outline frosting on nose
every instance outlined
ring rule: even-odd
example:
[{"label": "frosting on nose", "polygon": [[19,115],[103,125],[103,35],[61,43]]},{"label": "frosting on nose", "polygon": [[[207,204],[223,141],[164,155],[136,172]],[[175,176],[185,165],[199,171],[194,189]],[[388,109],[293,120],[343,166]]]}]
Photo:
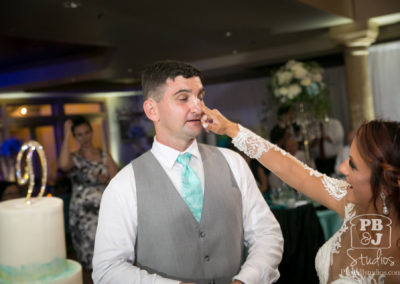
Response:
[{"label": "frosting on nose", "polygon": [[199,102],[200,104],[200,100],[198,98],[194,98],[193,101],[193,102],[197,109],[201,110],[200,107]]}]

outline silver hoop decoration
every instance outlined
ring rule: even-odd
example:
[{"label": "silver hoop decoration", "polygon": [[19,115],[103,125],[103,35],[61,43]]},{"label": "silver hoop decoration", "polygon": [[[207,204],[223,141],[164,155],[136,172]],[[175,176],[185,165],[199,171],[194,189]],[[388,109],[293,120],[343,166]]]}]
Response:
[{"label": "silver hoop decoration", "polygon": [[[27,195],[25,200],[25,204],[31,204],[31,200],[30,200],[33,190],[35,183],[35,178],[32,163],[32,153],[36,150],[39,156],[41,163],[41,172],[42,174],[40,191],[38,195],[39,198],[43,196],[45,190],[47,179],[47,162],[46,158],[45,153],[41,144],[36,141],[31,140],[23,144],[17,156],[16,170],[16,174],[17,180],[19,185],[26,185],[29,179],[29,185]],[[25,152],[27,152],[26,157],[26,162],[23,177],[21,174],[21,162]]]}]

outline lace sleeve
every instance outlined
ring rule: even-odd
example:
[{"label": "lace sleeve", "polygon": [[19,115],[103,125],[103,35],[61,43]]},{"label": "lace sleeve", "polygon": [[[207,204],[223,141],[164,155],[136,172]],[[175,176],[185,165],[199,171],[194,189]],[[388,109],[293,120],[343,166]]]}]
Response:
[{"label": "lace sleeve", "polygon": [[262,138],[239,124],[239,132],[237,136],[233,138],[232,143],[241,151],[251,158],[255,159],[259,159],[264,152],[268,152],[271,148],[272,149],[279,152],[284,156],[289,156],[297,161],[303,165],[304,169],[308,171],[310,176],[314,176],[321,179],[323,185],[328,192],[331,196],[338,200],[342,199],[347,193],[347,188],[349,185],[346,181],[342,180],[335,179],[327,176],[311,168],[300,161],[276,145]]}]

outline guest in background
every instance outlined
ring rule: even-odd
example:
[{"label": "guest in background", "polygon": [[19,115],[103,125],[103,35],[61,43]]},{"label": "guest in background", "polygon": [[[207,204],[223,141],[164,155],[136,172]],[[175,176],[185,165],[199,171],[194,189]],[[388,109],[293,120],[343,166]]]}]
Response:
[{"label": "guest in background", "polygon": [[[91,278],[92,260],[94,248],[94,240],[97,226],[98,214],[102,194],[110,179],[116,174],[118,169],[116,164],[109,154],[93,145],[93,133],[92,126],[86,118],[80,116],[72,120],[67,120],[64,125],[64,138],[59,159],[59,168],[65,172],[69,172],[72,185],[72,194],[69,209],[69,221],[72,241],[77,259],[82,265],[84,271],[83,275],[84,279],[84,283],[91,283]],[[79,148],[74,152],[70,152],[70,148],[69,144],[71,133],[79,144]]]},{"label": "guest in background", "polygon": [[[205,90],[202,84],[200,71],[190,65],[175,61],[162,61],[149,65],[142,74],[142,85],[144,100],[143,107],[147,117],[153,122],[156,133],[152,149],[133,161],[125,167],[113,178],[105,191],[102,199],[93,260],[93,278],[96,283],[236,283],[272,283],[280,276],[277,268],[282,256],[283,242],[280,226],[262,196],[248,166],[240,155],[231,150],[197,143],[196,137],[202,132],[200,102],[204,98]],[[244,245],[248,247],[249,254],[243,264],[243,253]]]},{"label": "guest in background", "polygon": [[319,172],[324,173],[328,175],[332,175],[335,171],[335,166],[336,158],[343,146],[344,134],[343,126],[339,120],[332,118],[327,118],[322,121],[318,122],[314,127],[317,134],[315,139],[311,143],[313,150],[313,155],[316,167]]},{"label": "guest in background", "polygon": [[355,135],[355,131],[354,130],[350,130],[347,136],[347,144],[342,147],[342,149],[337,156],[335,166],[335,171],[336,175],[340,176],[341,174],[339,168],[342,163],[346,160],[349,155],[350,147]]},{"label": "guest in background", "polygon": [[301,150],[299,150],[299,146],[298,142],[295,138],[291,137],[289,137],[286,141],[284,145],[284,149],[289,153],[304,163],[306,163],[307,162],[305,153]]},{"label": "guest in background", "polygon": [[246,155],[245,156],[242,152],[238,152],[244,159],[247,163],[254,177],[261,192],[265,199],[267,197],[268,185],[268,177],[269,171],[258,162],[257,160],[251,159]]},{"label": "guest in background", "polygon": [[14,182],[4,181],[0,181],[0,201],[4,201],[12,199],[20,198],[22,197],[22,193],[18,185]]},{"label": "guest in background", "polygon": [[[287,128],[277,124],[272,129],[270,133],[270,138],[271,142],[277,145],[282,148],[285,148],[286,142],[290,137],[290,133],[289,133]],[[278,178],[275,174],[271,173],[269,173],[269,180],[268,178],[270,189],[273,190],[280,188],[282,188],[283,184],[282,180]]]},{"label": "guest in background", "polygon": [[280,148],[243,127],[226,119],[218,110],[211,110],[201,103],[203,112],[202,122],[206,130],[233,138],[232,142],[237,148],[267,167],[289,185],[318,202],[337,213],[344,219],[342,227],[321,247],[316,257],[315,263],[320,283],[341,283],[345,284],[360,283],[400,283],[399,269],[400,263],[400,123],[393,121],[372,120],[361,125],[357,131],[350,149],[350,155],[340,167],[341,172],[345,175],[346,181],[334,179],[318,172],[305,165]]},{"label": "guest in background", "polygon": [[282,129],[286,129],[286,137],[290,136],[296,139],[298,143],[298,146],[301,150],[303,147],[303,143],[304,139],[303,135],[301,131],[301,127],[297,124],[295,117],[295,113],[293,107],[289,105],[283,105],[278,108],[277,113],[278,122],[277,126],[278,126]]},{"label": "guest in background", "polygon": [[273,142],[281,147],[285,147],[284,146],[288,138],[291,137],[291,134],[287,127],[283,127],[279,124],[278,124],[274,126],[270,132],[270,137],[271,141],[275,141]]}]

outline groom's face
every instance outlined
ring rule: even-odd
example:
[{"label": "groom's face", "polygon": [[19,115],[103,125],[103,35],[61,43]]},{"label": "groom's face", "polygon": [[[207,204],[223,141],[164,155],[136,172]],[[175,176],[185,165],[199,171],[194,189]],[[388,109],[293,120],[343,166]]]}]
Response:
[{"label": "groom's face", "polygon": [[191,141],[202,132],[202,128],[200,120],[202,112],[196,104],[195,99],[203,100],[205,92],[201,81],[199,77],[184,78],[183,76],[179,76],[174,79],[167,79],[167,80],[163,88],[163,95],[160,101],[156,103],[159,116],[158,117],[158,121],[156,122],[157,138],[172,140],[178,140],[182,142],[187,142]]}]

